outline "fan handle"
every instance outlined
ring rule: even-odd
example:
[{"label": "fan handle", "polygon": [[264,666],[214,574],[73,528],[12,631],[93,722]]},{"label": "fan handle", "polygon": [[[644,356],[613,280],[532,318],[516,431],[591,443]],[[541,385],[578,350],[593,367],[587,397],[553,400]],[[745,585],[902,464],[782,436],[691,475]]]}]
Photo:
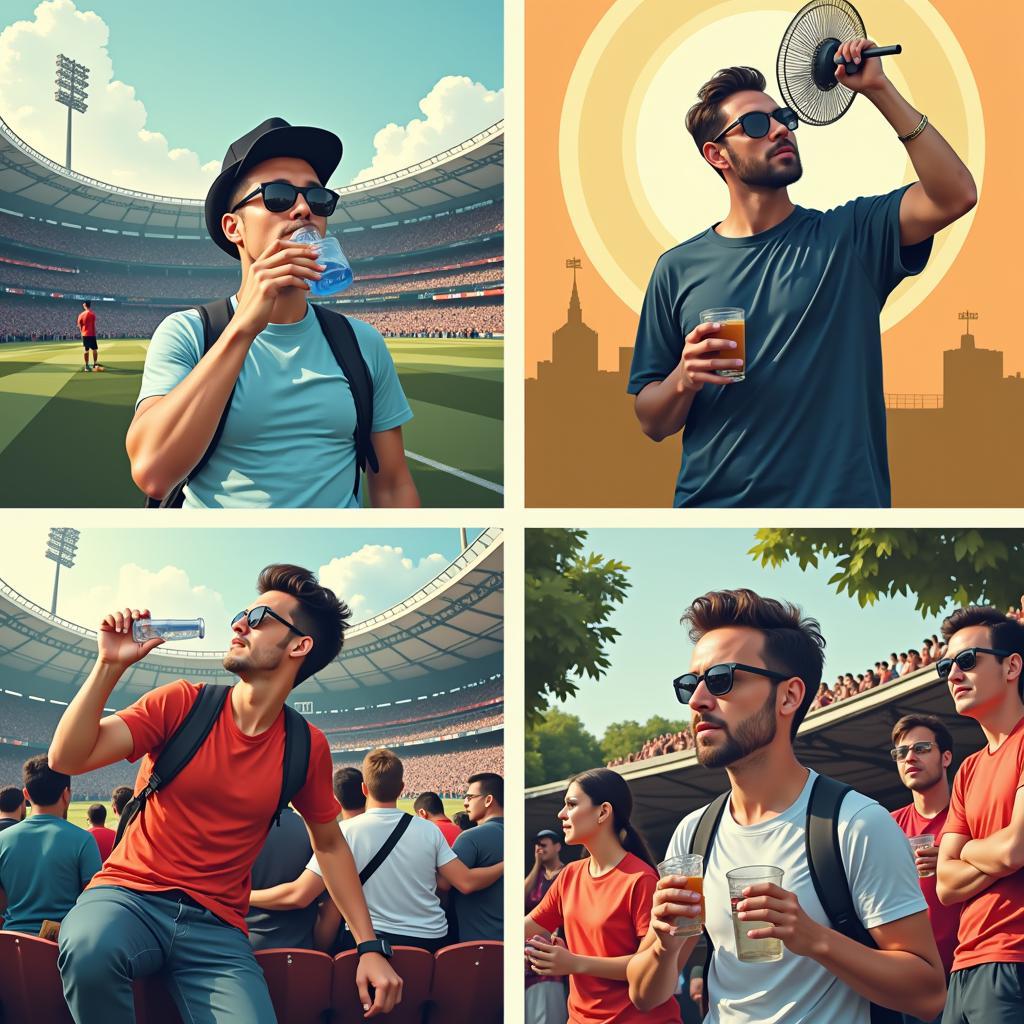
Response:
[{"label": "fan handle", "polygon": [[[901,54],[903,47],[899,44],[894,45],[870,47],[861,52],[862,59],[873,57],[878,57]],[[851,75],[859,73],[861,65],[846,61],[845,66],[846,74]]]}]

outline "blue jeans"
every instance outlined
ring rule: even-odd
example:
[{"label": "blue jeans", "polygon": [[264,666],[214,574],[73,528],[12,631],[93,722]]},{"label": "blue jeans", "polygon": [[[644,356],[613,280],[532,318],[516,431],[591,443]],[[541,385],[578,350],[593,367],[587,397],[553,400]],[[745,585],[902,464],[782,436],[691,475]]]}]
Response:
[{"label": "blue jeans", "polygon": [[100,886],[84,891],[61,925],[58,962],[67,1003],[77,1024],[136,1024],[132,980],[164,971],[169,992],[186,1024],[277,1024],[264,977],[244,933],[190,902],[164,898],[115,886]]}]

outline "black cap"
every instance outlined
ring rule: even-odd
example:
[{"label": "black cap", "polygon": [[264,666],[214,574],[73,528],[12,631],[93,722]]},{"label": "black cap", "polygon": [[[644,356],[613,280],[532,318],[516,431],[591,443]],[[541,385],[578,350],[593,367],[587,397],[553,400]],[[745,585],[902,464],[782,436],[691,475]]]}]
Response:
[{"label": "black cap", "polygon": [[270,118],[229,146],[222,165],[222,171],[210,187],[205,203],[205,222],[212,240],[224,251],[236,259],[240,258],[236,246],[226,238],[220,226],[221,217],[227,210],[230,197],[240,178],[252,167],[272,157],[293,157],[305,160],[311,165],[321,183],[325,185],[340,163],[343,149],[340,137],[324,129],[306,126],[292,126],[282,118]]},{"label": "black cap", "polygon": [[544,838],[550,838],[557,842],[561,843],[564,837],[549,829],[544,829],[537,833],[534,838],[534,843]]}]

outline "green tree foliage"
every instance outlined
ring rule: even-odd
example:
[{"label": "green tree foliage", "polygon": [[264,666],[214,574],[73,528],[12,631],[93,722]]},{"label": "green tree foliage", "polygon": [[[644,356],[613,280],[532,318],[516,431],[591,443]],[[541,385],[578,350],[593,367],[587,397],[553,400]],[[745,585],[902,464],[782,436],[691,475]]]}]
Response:
[{"label": "green tree foliage", "polygon": [[583,771],[603,765],[601,748],[596,738],[586,730],[578,717],[555,709],[545,709],[542,720],[528,728],[526,736],[525,781],[527,786],[534,786],[569,777]]},{"label": "green tree foliage", "polygon": [[611,723],[606,729],[601,742],[601,749],[605,763],[640,750],[647,740],[666,733],[674,733],[687,729],[689,723],[685,720],[673,721],[657,715],[650,718],[642,725],[633,720]]},{"label": "green tree foliage", "polygon": [[838,561],[837,571],[829,580],[839,593],[846,592],[863,607],[883,597],[912,594],[922,615],[937,615],[951,602],[957,605],[990,604],[1004,610],[1015,606],[1024,588],[1024,531],[1009,529],[856,528],[799,530],[785,529],[762,529],[757,532],[757,543],[749,553],[763,566],[777,567],[789,560],[797,560],[802,570],[818,567],[820,559],[835,557]]},{"label": "green tree foliage", "polygon": [[526,636],[525,707],[528,726],[538,721],[549,701],[563,701],[579,690],[570,677],[585,675],[598,680],[610,664],[605,649],[620,633],[605,623],[616,605],[624,600],[629,584],[624,563],[594,553],[584,554],[585,531],[550,529],[527,529],[525,543],[525,632]]}]

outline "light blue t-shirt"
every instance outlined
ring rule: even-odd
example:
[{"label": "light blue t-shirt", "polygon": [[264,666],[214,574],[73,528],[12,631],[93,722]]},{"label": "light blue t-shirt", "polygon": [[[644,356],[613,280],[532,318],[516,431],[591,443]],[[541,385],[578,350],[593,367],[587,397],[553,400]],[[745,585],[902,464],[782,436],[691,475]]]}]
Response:
[{"label": "light blue t-shirt", "polygon": [[[270,324],[254,339],[241,370],[221,439],[208,463],[186,487],[184,508],[241,508],[292,507],[337,508],[360,507],[354,492],[356,411],[351,391],[322,331],[312,306],[307,303],[306,317],[296,324]],[[155,331],[148,349],[138,403],[149,397],[166,395],[196,367],[203,353],[202,321],[196,310],[181,310],[166,317]],[[373,383],[373,433],[395,428],[413,418],[391,357],[379,332],[366,322],[349,318]]]},{"label": "light blue t-shirt", "polygon": [[0,833],[0,887],[5,891],[8,902],[3,928],[37,935],[44,920],[62,921],[94,874],[101,869],[101,860],[96,840],[90,833],[61,818],[44,814],[35,814]]}]

